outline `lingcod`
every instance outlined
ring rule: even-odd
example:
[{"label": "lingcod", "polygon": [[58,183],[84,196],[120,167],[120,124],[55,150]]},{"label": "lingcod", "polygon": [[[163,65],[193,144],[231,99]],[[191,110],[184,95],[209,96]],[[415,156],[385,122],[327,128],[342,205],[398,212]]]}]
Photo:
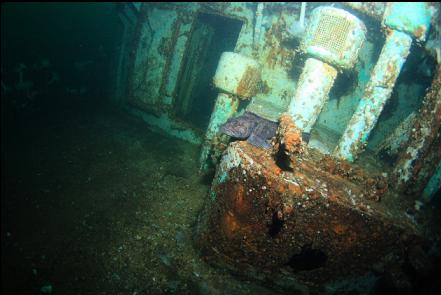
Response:
[{"label": "lingcod", "polygon": [[[278,123],[268,120],[246,110],[243,115],[229,119],[226,123],[221,126],[220,131],[225,134],[237,139],[245,140],[249,143],[257,147],[267,149],[271,147],[271,143],[270,142],[271,138],[275,136],[278,127]],[[302,137],[307,143],[309,140],[309,133],[302,133]]]}]

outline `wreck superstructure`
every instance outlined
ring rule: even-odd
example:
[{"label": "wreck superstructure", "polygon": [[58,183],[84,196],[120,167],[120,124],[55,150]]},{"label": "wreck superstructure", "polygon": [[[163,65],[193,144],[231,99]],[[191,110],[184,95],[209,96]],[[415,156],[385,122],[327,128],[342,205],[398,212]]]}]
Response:
[{"label": "wreck superstructure", "polygon": [[[121,13],[125,28],[116,80],[116,92],[128,111],[144,119],[150,126],[201,146],[200,165],[202,173],[216,167],[216,173],[198,229],[199,245],[207,259],[242,274],[247,274],[259,280],[304,293],[335,289],[356,280],[376,280],[379,274],[390,277],[397,288],[406,289],[406,273],[401,269],[406,258],[416,266],[428,239],[408,209],[416,202],[430,201],[440,187],[441,70],[439,58],[440,22],[439,5],[424,3],[349,3],[342,3],[203,3],[146,3],[133,6],[132,13]],[[219,132],[220,126],[245,110],[280,124],[273,150],[262,150],[244,142],[229,143],[229,139]],[[430,60],[432,73],[425,79],[417,79],[418,66],[423,57]],[[301,131],[311,132],[311,141],[307,144],[301,140]]]}]

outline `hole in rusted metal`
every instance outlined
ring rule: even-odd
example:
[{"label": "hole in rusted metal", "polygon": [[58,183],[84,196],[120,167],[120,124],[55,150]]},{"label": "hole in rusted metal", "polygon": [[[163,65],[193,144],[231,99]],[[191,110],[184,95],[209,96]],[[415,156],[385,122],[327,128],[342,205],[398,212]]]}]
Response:
[{"label": "hole in rusted metal", "polygon": [[286,154],[284,150],[284,149],[283,145],[278,151],[276,155],[275,156],[275,160],[276,164],[281,170],[286,171],[293,171],[293,170],[290,166],[290,160],[288,156]]},{"label": "hole in rusted metal", "polygon": [[269,232],[268,230],[269,235],[273,238],[275,238],[282,228],[284,223],[283,219],[278,218],[278,212],[275,212],[272,217],[272,222],[269,226]]},{"label": "hole in rusted metal", "polygon": [[291,267],[293,271],[297,271],[312,270],[324,266],[327,260],[327,254],[322,251],[318,249],[313,249],[311,244],[307,244],[302,247],[301,252],[292,256],[288,262],[287,265]]}]

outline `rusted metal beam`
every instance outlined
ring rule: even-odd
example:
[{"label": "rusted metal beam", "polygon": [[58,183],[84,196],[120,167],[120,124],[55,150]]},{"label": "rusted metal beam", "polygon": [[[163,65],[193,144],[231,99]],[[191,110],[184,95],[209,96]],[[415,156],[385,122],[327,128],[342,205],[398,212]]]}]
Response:
[{"label": "rusted metal beam", "polygon": [[430,88],[425,97],[412,129],[409,141],[405,150],[400,154],[394,171],[399,185],[399,189],[418,197],[434,172],[441,159],[440,132],[441,126],[441,65],[437,65],[436,71],[434,79]]}]

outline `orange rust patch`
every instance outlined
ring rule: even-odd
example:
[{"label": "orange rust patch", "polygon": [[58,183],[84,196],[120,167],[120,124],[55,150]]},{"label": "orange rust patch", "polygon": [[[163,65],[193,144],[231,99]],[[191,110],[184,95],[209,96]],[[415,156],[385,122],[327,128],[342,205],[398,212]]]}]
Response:
[{"label": "orange rust patch", "polygon": [[288,186],[289,192],[296,196],[300,196],[304,193],[303,192],[299,185],[294,185],[296,184],[289,183]]},{"label": "orange rust patch", "polygon": [[286,134],[285,139],[285,144],[289,146],[296,144],[297,144],[301,141],[301,137],[300,137],[299,133],[295,132],[293,133]]},{"label": "orange rust patch", "polygon": [[335,233],[340,235],[346,232],[347,228],[347,226],[340,224],[338,224],[334,226],[333,229]]},{"label": "orange rust patch", "polygon": [[223,230],[225,234],[228,239],[232,239],[240,227],[238,222],[236,218],[233,213],[230,212],[232,211],[229,211],[224,215],[222,225],[223,223]]},{"label": "orange rust patch", "polygon": [[288,216],[286,215],[290,215],[294,210],[294,209],[291,204],[284,204],[282,208],[282,211],[283,215]]},{"label": "orange rust patch", "polygon": [[[282,170],[273,162],[265,162],[266,169],[263,171],[262,171],[264,175],[265,175],[267,179],[271,178],[271,176],[279,176],[282,172]],[[262,161],[263,163],[263,160]]]},{"label": "orange rust patch", "polygon": [[284,193],[285,191],[286,190],[284,185],[282,184],[278,184],[280,183],[276,184],[275,188],[274,188],[276,192],[280,193]]},{"label": "orange rust patch", "polygon": [[246,98],[248,99],[257,94],[257,84],[259,83],[260,79],[260,72],[258,69],[254,69],[248,66],[239,84],[236,89],[236,93],[241,97]]},{"label": "orange rust patch", "polygon": [[275,65],[277,60],[277,53],[276,49],[273,48],[275,47],[271,47],[269,53],[266,58],[266,64],[267,64],[269,68],[274,68]]},{"label": "orange rust patch", "polygon": [[397,72],[396,65],[393,63],[388,63],[387,68],[387,72],[385,73],[384,82],[385,80],[384,85],[389,86],[393,85],[395,83],[397,76]]},{"label": "orange rust patch", "polygon": [[414,32],[415,37],[419,39],[420,38],[424,35],[425,31],[425,27],[423,26],[419,26]]},{"label": "orange rust patch", "polygon": [[337,202],[337,198],[334,194],[330,194],[328,198],[331,202]]},{"label": "orange rust patch", "polygon": [[304,150],[302,145],[302,141],[301,132],[295,125],[291,117],[287,114],[283,114],[280,119],[280,122],[278,131],[278,135],[280,139],[280,143],[284,146],[285,151],[289,154],[302,154]]},{"label": "orange rust patch", "polygon": [[249,212],[250,210],[250,204],[247,202],[245,189],[243,185],[237,184],[234,189],[233,193],[234,203],[234,209],[237,213],[241,214],[245,214]]}]

